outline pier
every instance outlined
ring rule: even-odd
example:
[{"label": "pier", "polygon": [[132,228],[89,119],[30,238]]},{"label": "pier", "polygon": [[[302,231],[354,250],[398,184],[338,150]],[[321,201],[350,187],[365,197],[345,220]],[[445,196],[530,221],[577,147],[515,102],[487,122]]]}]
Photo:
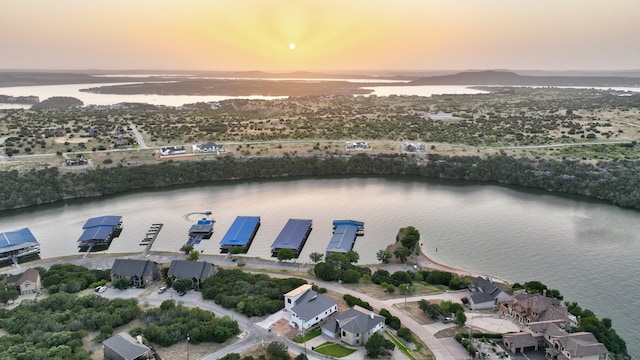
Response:
[{"label": "pier", "polygon": [[163,224],[161,223],[154,223],[156,224],[152,224],[142,241],[140,242],[140,246],[145,246],[145,251],[144,249],[145,254],[148,254],[155,240],[163,226]]}]

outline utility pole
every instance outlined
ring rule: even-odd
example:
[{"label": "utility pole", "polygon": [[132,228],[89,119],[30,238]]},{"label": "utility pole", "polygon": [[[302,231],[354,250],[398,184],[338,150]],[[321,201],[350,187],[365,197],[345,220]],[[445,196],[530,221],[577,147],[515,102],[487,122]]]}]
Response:
[{"label": "utility pole", "polygon": [[190,335],[187,335],[186,339],[187,343],[187,360],[189,360],[189,347]]}]

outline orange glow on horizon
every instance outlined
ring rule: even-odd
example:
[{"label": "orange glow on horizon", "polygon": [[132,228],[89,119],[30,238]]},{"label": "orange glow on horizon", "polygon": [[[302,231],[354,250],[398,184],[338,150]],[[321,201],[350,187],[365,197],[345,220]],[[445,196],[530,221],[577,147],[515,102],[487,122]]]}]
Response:
[{"label": "orange glow on horizon", "polygon": [[186,0],[178,2],[170,0],[152,0],[93,2],[34,0],[28,1],[8,0],[3,6],[4,16],[0,22],[0,45],[9,50],[0,57],[0,68],[141,69],[258,70],[270,71],[377,69],[467,69],[472,68],[551,69],[574,68],[577,58],[587,69],[640,68],[640,47],[628,46],[635,41],[634,34],[640,33],[640,24],[629,9],[637,7],[636,0],[619,0],[613,3],[596,0],[582,0],[578,3],[541,0],[534,2],[509,2],[489,0],[481,2],[396,0],[351,0],[346,2],[335,0]]}]

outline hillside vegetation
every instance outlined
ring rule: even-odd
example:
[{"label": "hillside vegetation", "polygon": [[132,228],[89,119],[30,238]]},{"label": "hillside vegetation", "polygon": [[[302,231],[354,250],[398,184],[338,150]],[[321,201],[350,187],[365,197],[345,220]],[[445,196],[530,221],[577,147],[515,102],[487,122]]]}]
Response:
[{"label": "hillside vegetation", "polygon": [[[109,107],[72,107],[64,109],[23,110],[0,110],[0,137],[5,139],[0,170],[0,209],[11,209],[79,197],[90,197],[138,189],[227,180],[295,176],[370,175],[409,175],[433,178],[496,182],[593,197],[628,207],[640,208],[639,183],[640,94],[582,89],[532,88],[490,88],[491,93],[474,95],[364,97],[346,96],[293,97],[279,100],[229,100],[211,104],[192,104],[178,109],[139,104],[127,104]],[[193,154],[190,145],[213,141],[224,146],[222,154]],[[187,151],[186,157],[162,158],[156,154],[160,147],[184,145]],[[78,156],[89,158],[88,166],[64,166],[65,159]],[[366,151],[349,149],[346,145],[350,140],[367,143]],[[409,152],[408,143],[424,145],[421,152]],[[433,119],[428,114],[451,113],[451,118]],[[139,132],[146,148],[137,143],[133,127]],[[123,141],[133,146],[118,147]]]}]

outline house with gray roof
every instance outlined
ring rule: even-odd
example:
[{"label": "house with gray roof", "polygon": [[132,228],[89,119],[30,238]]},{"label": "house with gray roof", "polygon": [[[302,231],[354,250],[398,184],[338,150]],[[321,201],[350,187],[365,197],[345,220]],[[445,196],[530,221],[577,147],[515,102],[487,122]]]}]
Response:
[{"label": "house with gray roof", "polygon": [[42,287],[40,273],[35,269],[31,268],[22,273],[8,276],[3,282],[7,285],[11,285],[15,286],[19,289],[20,295],[23,295],[33,293],[40,293]]},{"label": "house with gray roof", "polygon": [[570,326],[565,320],[547,320],[549,321],[532,322],[528,324],[526,330],[521,332],[505,334],[503,336],[503,344],[513,353],[545,349],[545,359],[569,360],[573,359],[596,360],[606,359],[608,352],[604,344],[598,342],[594,335],[588,332],[584,332],[568,333],[565,328]]},{"label": "house with gray roof", "polygon": [[215,274],[217,270],[214,264],[201,261],[202,262],[183,260],[173,260],[168,271],[168,276],[174,281],[178,279],[186,279],[192,282],[191,289],[199,290],[203,281]]},{"label": "house with gray roof", "polygon": [[285,309],[291,311],[290,325],[294,326],[300,330],[306,330],[319,323],[337,311],[337,302],[330,297],[322,295],[311,289],[312,285],[308,284],[304,284],[284,295],[285,301]]},{"label": "house with gray roof", "polygon": [[498,304],[512,299],[512,294],[493,282],[490,278],[476,277],[468,287],[470,294],[468,298],[469,302],[468,305],[471,310],[495,309]]},{"label": "house with gray roof", "polygon": [[137,340],[125,332],[121,332],[103,341],[103,354],[105,360],[150,360],[155,359],[155,355],[154,351],[142,343],[141,336]]},{"label": "house with gray roof", "polygon": [[385,324],[385,317],[376,314],[371,311],[356,305],[352,308],[339,314],[334,318],[326,322],[322,327],[322,333],[332,338],[339,339],[343,342],[349,345],[365,345],[371,335],[384,328]]},{"label": "house with gray roof", "polygon": [[157,280],[158,280],[160,272],[159,269],[159,264],[153,261],[149,260],[125,259],[115,259],[110,273],[111,275],[111,281],[114,282],[120,279],[125,279],[129,280],[132,286],[141,288],[147,286]]},{"label": "house with gray roof", "polygon": [[215,152],[215,153],[224,151],[224,146],[223,146],[212,141],[208,141],[208,142],[201,144],[196,145],[192,145],[192,150],[194,153],[201,152]]}]

